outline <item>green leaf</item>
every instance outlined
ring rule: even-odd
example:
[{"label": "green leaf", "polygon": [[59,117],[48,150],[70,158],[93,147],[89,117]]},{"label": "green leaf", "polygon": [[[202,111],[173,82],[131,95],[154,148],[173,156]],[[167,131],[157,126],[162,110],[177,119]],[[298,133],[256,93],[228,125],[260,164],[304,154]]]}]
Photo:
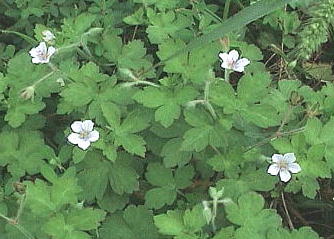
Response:
[{"label": "green leaf", "polygon": [[217,233],[213,238],[214,239],[235,239],[234,233],[235,234],[234,228],[233,226],[229,226],[224,228],[223,228],[218,232]]},{"label": "green leaf", "polygon": [[147,128],[149,125],[151,118],[150,112],[147,111],[143,109],[140,109],[133,111],[130,113],[128,113],[127,117],[126,117],[117,131],[117,134],[128,133],[136,133],[141,131]]},{"label": "green leaf", "polygon": [[302,133],[305,135],[305,139],[307,142],[308,143],[312,145],[315,144],[321,143],[320,136],[322,125],[321,121],[317,118],[309,118],[305,126],[305,131]]},{"label": "green leaf", "polygon": [[164,71],[171,73],[182,73],[186,79],[189,79],[195,83],[200,84],[204,83],[205,79],[212,77],[212,64],[217,61],[217,52],[219,52],[220,46],[216,43],[208,44],[204,44],[201,48],[195,49],[188,55],[184,53],[176,56],[169,60],[168,60],[172,53],[176,53],[185,48],[185,43],[178,38],[176,39],[170,39],[166,41],[159,45],[159,50],[157,54],[161,61],[165,63]]},{"label": "green leaf", "polygon": [[206,148],[209,144],[209,140],[211,132],[214,130],[212,126],[203,126],[201,127],[193,128],[187,131],[184,136],[184,140],[181,147],[182,150],[189,151],[196,150],[194,151],[199,152]]},{"label": "green leaf", "polygon": [[68,214],[66,219],[67,223],[67,224],[71,225],[74,229],[79,230],[86,231],[96,229],[100,224],[100,222],[104,220],[106,214],[103,210],[90,208],[85,208],[78,210],[73,210]]},{"label": "green leaf", "polygon": [[152,24],[147,27],[146,31],[151,43],[156,44],[162,43],[171,37],[174,38],[184,38],[183,35],[189,35],[188,31],[186,28],[191,26],[192,23],[188,17],[179,13],[172,11],[163,12],[159,13],[155,13],[151,8],[147,8],[147,14],[149,22]]},{"label": "green leaf", "polygon": [[119,107],[117,105],[110,102],[104,102],[100,104],[102,111],[105,118],[109,124],[111,126],[117,128],[115,127],[119,127],[121,114]]},{"label": "green leaf", "polygon": [[178,138],[174,138],[170,140],[163,146],[163,147],[161,151],[161,156],[165,157],[164,158],[163,161],[165,166],[168,167],[173,167],[177,165],[179,166],[183,166],[188,163],[191,159],[192,154],[191,152],[181,151],[181,149],[182,139]]},{"label": "green leaf", "polygon": [[65,101],[74,106],[74,107],[78,107],[86,105],[92,101],[96,93],[93,89],[90,88],[86,85],[82,83],[72,83],[67,88],[62,91],[61,96],[64,97]]},{"label": "green leaf", "polygon": [[102,239],[122,238],[127,239],[154,239],[159,238],[157,231],[153,223],[153,213],[145,208],[144,206],[140,206],[136,207],[131,205],[122,212],[112,214],[102,226],[100,230],[100,235]]},{"label": "green leaf", "polygon": [[173,185],[174,183],[172,172],[170,169],[163,167],[164,166],[158,163],[152,163],[148,165],[147,169],[147,173],[145,174],[146,178],[151,184],[155,186],[159,186],[163,187],[169,185]]},{"label": "green leaf", "polygon": [[81,185],[83,189],[90,189],[88,190],[84,190],[81,194],[84,199],[89,200],[93,200],[94,198],[101,199],[103,196],[109,182],[110,185],[113,191],[118,194],[131,193],[136,190],[138,190],[138,176],[136,171],[133,165],[132,158],[128,155],[124,153],[119,153],[116,161],[112,163],[104,158],[101,153],[93,152],[89,152],[85,158],[80,164],[76,165],[80,171],[78,175],[79,181],[79,185]]},{"label": "green leaf", "polygon": [[334,118],[332,117],[323,127],[320,133],[320,140],[329,145],[333,145],[334,139]]},{"label": "green leaf", "polygon": [[180,211],[174,210],[176,211],[169,211],[168,210],[166,214],[161,214],[154,217],[154,223],[158,228],[160,233],[166,235],[176,235],[181,234],[184,229],[183,217],[183,213]]},{"label": "green leaf", "polygon": [[135,154],[140,156],[143,157],[145,156],[146,149],[145,147],[146,143],[144,139],[140,136],[135,134],[125,134],[121,135],[117,135],[115,138],[115,144],[123,146],[124,149],[128,152],[132,154]]},{"label": "green leaf", "polygon": [[66,225],[64,216],[60,214],[57,214],[48,220],[48,221],[43,227],[43,231],[52,236],[58,239],[63,238],[65,238],[67,233],[68,233],[66,230]]},{"label": "green leaf", "polygon": [[181,110],[180,106],[185,103],[192,100],[196,97],[198,93],[194,88],[185,86],[183,87],[172,90],[153,87],[148,87],[144,88],[144,90],[139,92],[133,97],[137,102],[141,103],[145,106],[151,108],[159,108],[155,112],[155,120],[160,122],[166,128],[172,125],[174,121],[180,117]]},{"label": "green leaf", "polygon": [[119,154],[119,156],[115,162],[111,165],[111,167],[110,171],[108,175],[109,176],[110,184],[113,190],[114,191],[119,194],[127,193],[131,193],[134,191],[138,190],[139,186],[138,179],[138,175],[132,164],[132,162],[133,158],[125,154]]},{"label": "green leaf", "polygon": [[[146,49],[143,42],[139,40],[134,40],[123,46],[121,53],[118,58],[118,64],[119,68],[123,68],[132,69],[135,71],[137,71],[145,69],[149,69],[152,65],[151,61],[145,56],[146,54]],[[152,78],[154,75],[152,71],[150,71],[149,74],[146,74],[147,76]]]},{"label": "green leaf", "polygon": [[35,114],[44,109],[45,105],[43,102],[28,102],[30,101],[21,102],[17,99],[10,99],[9,102],[9,106],[10,106],[5,117],[5,120],[8,121],[9,125],[15,128],[20,126],[26,119],[26,115],[30,115]]},{"label": "green leaf", "polygon": [[292,92],[294,92],[298,90],[301,85],[301,82],[297,80],[283,80],[278,82],[278,86],[281,93],[284,95],[285,99],[289,100],[291,96]]},{"label": "green leaf", "polygon": [[[281,218],[277,215],[275,211],[270,209],[263,209],[264,204],[264,200],[262,196],[253,192],[241,195],[238,200],[238,204],[231,203],[226,205],[227,218],[233,223],[242,226],[237,232],[242,233],[246,230],[247,231],[251,231],[256,234],[265,235],[267,231],[271,228],[276,228],[281,225]],[[263,224],[264,220],[267,223]]]},{"label": "green leaf", "polygon": [[191,165],[187,165],[189,166],[180,167],[179,166],[175,172],[175,182],[176,188],[181,189],[183,189],[191,185],[192,184],[192,180],[195,174],[194,169]]},{"label": "green leaf", "polygon": [[59,209],[64,205],[69,204],[73,204],[77,203],[79,191],[80,193],[82,188],[77,185],[77,178],[73,177],[67,177],[63,176],[63,177],[57,179],[53,184],[50,191],[51,195],[51,199],[55,206]]},{"label": "green leaf", "polygon": [[[220,188],[224,188],[224,195],[236,201],[238,197],[248,192],[253,191],[269,191],[275,188],[275,186],[278,180],[277,178],[267,174],[265,168],[261,168],[257,170],[253,167],[251,167],[242,169],[243,173],[239,179],[223,179],[217,182],[217,186]],[[241,171],[240,168],[237,172]]]},{"label": "green leaf", "polygon": [[32,183],[27,183],[27,189],[26,194],[27,192],[26,204],[36,215],[45,217],[51,213],[56,212],[56,205],[52,202],[51,197],[50,187],[46,185],[43,181],[37,179],[34,184]]},{"label": "green leaf", "polygon": [[113,192],[109,186],[101,199],[97,199],[99,200],[97,202],[100,208],[109,212],[114,213],[115,211],[123,209],[129,202],[129,198],[126,194],[122,195],[119,195]]},{"label": "green leaf", "polygon": [[62,26],[62,30],[61,35],[65,38],[67,43],[71,43],[80,41],[82,37],[83,33],[84,33],[89,29],[96,18],[96,15],[91,14],[87,13],[82,13],[82,14],[75,16],[77,17],[68,18],[64,19],[64,23]]},{"label": "green leaf", "polygon": [[36,174],[40,171],[41,167],[45,165],[45,159],[51,160],[51,158],[55,157],[54,151],[44,143],[44,140],[41,135],[39,131],[26,130],[23,129],[15,131],[4,131],[0,133],[0,137],[4,143],[0,145],[0,166],[7,166],[7,170],[14,176],[19,177],[23,176],[25,173],[32,174]]},{"label": "green leaf", "polygon": [[281,118],[278,114],[277,110],[273,107],[269,105],[263,104],[255,104],[255,105],[248,107],[245,111],[241,112],[242,116],[248,121],[249,121],[262,128],[266,128],[274,126],[279,126],[281,122]]},{"label": "green leaf", "polygon": [[164,167],[161,163],[150,163],[147,168],[147,173],[145,174],[147,181],[159,188],[154,188],[145,193],[145,205],[150,208],[160,208],[166,204],[171,205],[176,198],[177,194],[177,189],[184,189],[192,184],[192,179],[194,175],[194,170],[192,166],[187,166],[178,168],[173,175],[172,170]]},{"label": "green leaf", "polygon": [[313,231],[311,227],[302,227],[297,230],[293,230],[291,233],[291,238],[298,239],[319,239],[319,238],[318,234],[314,231]]},{"label": "green leaf", "polygon": [[174,121],[175,120],[179,118],[180,116],[181,111],[179,106],[175,104],[171,103],[170,104],[166,104],[157,109],[155,113],[155,120],[161,122],[161,123],[164,127],[168,127],[172,125]]},{"label": "green leaf", "polygon": [[264,72],[264,73],[261,72],[253,75],[248,74],[244,75],[239,81],[237,90],[238,98],[239,99],[244,102],[248,104],[256,103],[256,102],[260,101],[267,95],[269,91],[268,87],[271,81],[270,79],[270,75],[268,73]]},{"label": "green leaf", "polygon": [[[80,171],[77,176],[78,178],[78,184],[84,189],[80,194],[80,198],[90,201],[96,199],[94,198],[101,199],[104,194],[108,184],[109,179],[108,176],[110,172],[110,162],[106,161],[101,161],[99,155],[89,152],[88,151],[86,158],[80,164],[76,165]],[[86,191],[85,189],[90,189]]]},{"label": "green leaf", "polygon": [[193,233],[196,232],[201,231],[202,227],[206,225],[206,221],[203,214],[203,209],[202,205],[196,205],[193,209],[189,210],[189,209],[186,210],[183,217],[185,227],[186,227],[188,231]]},{"label": "green leaf", "polygon": [[142,8],[140,8],[133,13],[133,14],[128,16],[123,19],[124,22],[130,25],[140,25],[145,23],[144,14],[144,9]]},{"label": "green leaf", "polygon": [[176,198],[177,195],[176,190],[167,186],[166,187],[162,187],[154,188],[150,190],[145,193],[145,206],[149,208],[156,209],[158,209],[162,207],[167,204],[168,205],[172,205]]},{"label": "green leaf", "polygon": [[232,86],[228,82],[224,81],[215,81],[211,86],[210,90],[210,94],[209,96],[211,101],[216,105],[223,107],[225,113],[232,113],[236,111],[236,104],[237,106],[235,92]]}]

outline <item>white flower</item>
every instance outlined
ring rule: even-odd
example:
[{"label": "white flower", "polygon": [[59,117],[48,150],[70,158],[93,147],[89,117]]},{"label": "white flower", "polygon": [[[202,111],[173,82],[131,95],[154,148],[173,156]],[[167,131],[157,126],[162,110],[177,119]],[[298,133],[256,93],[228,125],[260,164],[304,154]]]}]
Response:
[{"label": "white flower", "polygon": [[53,47],[52,46],[48,48],[47,47],[45,42],[41,42],[36,48],[32,48],[29,52],[29,53],[32,57],[32,62],[36,64],[41,63],[48,63],[50,59],[51,56],[55,53],[56,49]]},{"label": "white flower", "polygon": [[279,154],[274,154],[272,157],[272,162],[273,162],[269,167],[267,171],[269,174],[274,175],[278,175],[278,172],[281,180],[281,181],[286,182],[287,182],[291,179],[291,175],[290,172],[293,173],[297,173],[301,171],[301,168],[298,163],[294,163],[296,159],[294,153],[287,153],[283,155]]},{"label": "white flower", "polygon": [[78,145],[81,149],[85,150],[90,146],[91,142],[96,142],[99,138],[99,132],[95,130],[93,130],[94,124],[91,120],[86,120],[82,122],[80,121],[75,121],[72,123],[71,128],[74,133],[71,133],[67,138],[70,143]]},{"label": "white flower", "polygon": [[43,40],[49,43],[50,42],[51,42],[55,39],[55,35],[50,31],[49,30],[45,30],[42,32],[43,38]]},{"label": "white flower", "polygon": [[228,53],[219,53],[219,57],[222,62],[221,65],[221,67],[227,69],[231,69],[238,72],[242,72],[244,71],[244,67],[250,63],[250,61],[246,58],[237,59],[239,58],[239,54],[236,50],[232,50]]}]

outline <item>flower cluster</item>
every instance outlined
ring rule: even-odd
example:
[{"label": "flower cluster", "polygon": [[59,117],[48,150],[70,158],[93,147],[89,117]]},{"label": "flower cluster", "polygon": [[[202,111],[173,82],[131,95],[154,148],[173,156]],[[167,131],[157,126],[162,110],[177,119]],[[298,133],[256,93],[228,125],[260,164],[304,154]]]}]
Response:
[{"label": "flower cluster", "polygon": [[291,178],[291,173],[297,173],[301,171],[301,168],[298,163],[295,163],[296,159],[294,153],[287,153],[283,155],[279,154],[274,154],[272,157],[272,162],[273,162],[269,167],[267,171],[270,174],[275,176],[279,174],[281,181],[286,182],[288,182]]},{"label": "flower cluster", "polygon": [[44,41],[39,43],[40,44],[36,47],[31,49],[29,52],[32,58],[32,63],[38,64],[49,63],[50,59],[51,56],[56,52],[56,48],[52,46],[48,47],[47,48],[47,43],[51,44],[50,43],[55,39],[55,36],[49,31],[47,30],[42,32],[43,38]]}]

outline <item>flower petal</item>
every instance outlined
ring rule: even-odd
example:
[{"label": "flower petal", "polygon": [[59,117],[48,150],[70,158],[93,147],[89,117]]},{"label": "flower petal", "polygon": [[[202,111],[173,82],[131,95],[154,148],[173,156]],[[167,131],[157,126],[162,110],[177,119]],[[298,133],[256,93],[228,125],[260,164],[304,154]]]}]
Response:
[{"label": "flower petal", "polygon": [[78,144],[82,139],[80,139],[79,135],[80,137],[80,135],[76,133],[71,133],[67,138],[70,143],[74,144]]},{"label": "flower petal", "polygon": [[79,147],[84,150],[86,150],[90,145],[90,141],[88,140],[80,140],[78,143],[78,147]]},{"label": "flower petal", "polygon": [[228,55],[229,55],[229,60],[233,60],[231,61],[236,62],[237,61],[239,57],[239,53],[235,50],[231,50]]},{"label": "flower petal", "polygon": [[71,128],[73,132],[78,133],[82,132],[83,130],[83,123],[80,121],[75,121],[71,124]]},{"label": "flower petal", "polygon": [[244,70],[244,66],[238,66],[236,63],[233,67],[233,70],[237,72],[243,72]]},{"label": "flower petal", "polygon": [[39,52],[37,48],[32,48],[29,52],[29,53],[31,56],[32,57],[38,57],[39,53]]},{"label": "flower petal", "polygon": [[48,48],[48,54],[47,52],[48,56],[48,60],[56,51],[56,48],[55,48],[51,46],[51,47]]},{"label": "flower petal", "polygon": [[94,142],[98,140],[99,138],[99,132],[95,130],[92,131],[92,133],[91,131],[88,137],[88,138],[90,142]]},{"label": "flower petal", "polygon": [[283,156],[286,161],[286,162],[291,163],[295,162],[296,160],[295,154],[293,153],[285,153],[287,154],[283,154],[285,155]]},{"label": "flower petal", "polygon": [[239,60],[237,60],[236,64],[239,66],[243,66],[243,67],[248,65],[249,63],[250,65],[250,61],[246,58],[242,58]]},{"label": "flower petal", "polygon": [[288,166],[288,170],[292,173],[297,173],[301,171],[301,168],[299,164],[297,163],[289,163]]},{"label": "flower petal", "polygon": [[88,132],[92,131],[93,130],[94,124],[91,120],[86,120],[82,122],[82,126],[83,130],[87,131]]},{"label": "flower petal", "polygon": [[221,61],[225,62],[228,61],[229,57],[230,56],[226,53],[220,52],[219,55],[218,55],[221,60]]},{"label": "flower petal", "polygon": [[33,58],[32,59],[32,63],[36,64],[43,63],[45,63],[39,59],[41,58],[35,57]]},{"label": "flower petal", "polygon": [[267,171],[267,173],[271,174],[272,175],[277,175],[280,169],[278,165],[277,164],[274,164],[270,165]]},{"label": "flower petal", "polygon": [[40,42],[40,44],[36,47],[36,51],[37,49],[38,51],[46,53],[47,51],[47,47],[45,42]]},{"label": "flower petal", "polygon": [[221,63],[221,67],[225,69],[231,69],[231,68],[228,63],[229,62],[225,61]]},{"label": "flower petal", "polygon": [[273,154],[272,157],[272,161],[276,163],[282,161],[283,159],[283,155],[279,154]]},{"label": "flower petal", "polygon": [[291,179],[291,175],[289,171],[287,169],[284,168],[280,169],[279,175],[281,180],[281,181],[286,182],[287,182]]}]

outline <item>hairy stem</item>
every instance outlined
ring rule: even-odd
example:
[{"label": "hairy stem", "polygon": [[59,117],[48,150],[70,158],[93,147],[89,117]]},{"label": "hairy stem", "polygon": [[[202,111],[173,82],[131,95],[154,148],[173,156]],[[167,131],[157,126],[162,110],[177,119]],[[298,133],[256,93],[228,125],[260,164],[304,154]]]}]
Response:
[{"label": "hairy stem", "polygon": [[293,230],[294,228],[294,226],[291,220],[286,204],[284,196],[284,192],[281,192],[281,196],[283,204],[283,205],[286,215],[290,229]]},{"label": "hairy stem", "polygon": [[230,6],[231,0],[226,0],[224,8],[223,16],[223,20],[226,20],[228,17]]}]

